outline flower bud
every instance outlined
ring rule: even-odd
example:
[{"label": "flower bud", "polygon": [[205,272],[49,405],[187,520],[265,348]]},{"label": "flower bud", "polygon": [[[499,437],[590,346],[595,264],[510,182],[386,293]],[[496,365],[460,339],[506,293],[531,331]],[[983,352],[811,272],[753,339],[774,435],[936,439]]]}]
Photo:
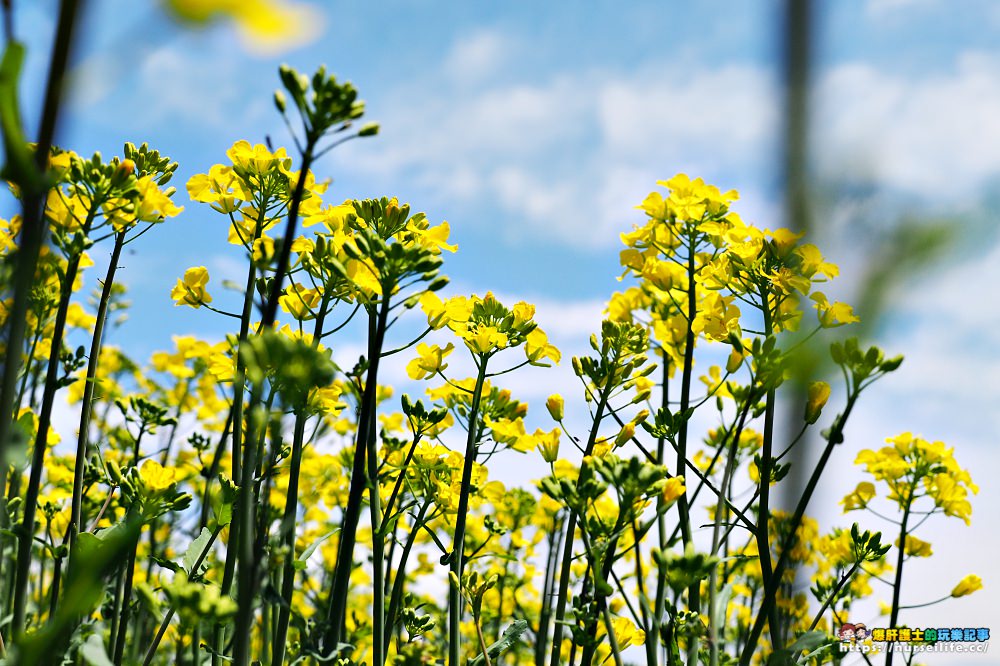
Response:
[{"label": "flower bud", "polygon": [[815,423],[821,415],[822,410],[829,398],[831,391],[829,384],[820,381],[811,383],[808,388],[808,397],[805,412],[805,419],[806,423],[811,424]]},{"label": "flower bud", "polygon": [[564,417],[564,400],[560,394],[553,394],[546,400],[546,407],[551,417],[558,422],[562,421]]}]

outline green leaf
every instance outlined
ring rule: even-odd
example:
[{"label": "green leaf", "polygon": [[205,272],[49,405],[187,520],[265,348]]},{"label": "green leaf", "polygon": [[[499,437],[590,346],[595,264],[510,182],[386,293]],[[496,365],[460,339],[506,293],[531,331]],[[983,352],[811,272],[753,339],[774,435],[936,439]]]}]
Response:
[{"label": "green leaf", "polygon": [[[182,563],[184,570],[188,573],[189,577],[200,573],[193,570],[196,563],[201,557],[212,537],[212,533],[207,528],[203,527],[199,535],[188,547],[182,557]],[[198,569],[204,570],[206,567],[204,559]]]},{"label": "green leaf", "polygon": [[83,662],[89,666],[114,666],[112,661],[108,656],[104,645],[99,634],[95,633],[89,636],[79,649],[79,655]]},{"label": "green leaf", "polygon": [[[486,651],[490,658],[491,662],[495,661],[499,655],[512,647],[528,629],[528,622],[522,618],[513,622],[503,633],[500,639],[488,647]],[[482,653],[467,662],[467,666],[484,666],[485,662]]]},{"label": "green leaf", "polygon": [[0,124],[7,161],[2,170],[2,176],[28,190],[41,190],[42,179],[33,161],[31,152],[25,139],[19,112],[17,93],[21,70],[26,51],[24,45],[16,41],[8,41],[0,65]]},{"label": "green leaf", "polygon": [[304,570],[306,566],[307,561],[315,551],[325,540],[339,531],[339,528],[331,531],[321,536],[304,549],[301,556],[293,563],[293,567],[297,570]]}]

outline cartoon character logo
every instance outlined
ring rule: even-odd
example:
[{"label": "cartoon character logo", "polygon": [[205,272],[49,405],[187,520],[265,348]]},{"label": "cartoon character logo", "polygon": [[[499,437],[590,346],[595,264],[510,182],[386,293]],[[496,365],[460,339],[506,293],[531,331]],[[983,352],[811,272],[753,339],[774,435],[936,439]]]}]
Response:
[{"label": "cartoon character logo", "polygon": [[854,631],[855,631],[855,638],[857,642],[861,642],[867,638],[871,635],[871,631],[867,629],[866,625],[862,623],[856,623]]},{"label": "cartoon character logo", "polygon": [[854,642],[856,634],[856,625],[852,623],[844,623],[841,628],[838,634],[842,642]]}]

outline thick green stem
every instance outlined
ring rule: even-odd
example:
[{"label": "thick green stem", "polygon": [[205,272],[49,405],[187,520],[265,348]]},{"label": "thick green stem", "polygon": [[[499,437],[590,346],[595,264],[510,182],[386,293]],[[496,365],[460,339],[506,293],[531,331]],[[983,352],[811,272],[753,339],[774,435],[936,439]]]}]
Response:
[{"label": "thick green stem", "polygon": [[388,321],[389,299],[387,291],[383,289],[383,295],[377,313],[370,314],[369,335],[369,368],[365,379],[359,416],[358,437],[355,448],[347,505],[345,509],[331,594],[324,644],[327,652],[333,652],[340,642],[345,618],[350,577],[353,566],[356,535],[366,481],[366,462],[371,426],[376,418],[378,369]]},{"label": "thick green stem", "polygon": [[[55,320],[43,394],[42,406],[38,419],[38,428],[33,451],[28,485],[25,497],[23,519],[19,527],[17,568],[14,593],[14,615],[12,627],[14,637],[23,632],[25,626],[28,582],[30,575],[32,547],[40,486],[55,395],[59,387],[60,360],[68,310],[81,257],[78,253],[69,259],[61,289],[61,297]],[[96,204],[91,209],[80,233],[87,235],[97,211]]]},{"label": "thick green stem", "polygon": [[17,377],[20,373],[28,306],[38,260],[47,229],[43,211],[48,191],[48,182],[44,175],[49,161],[49,155],[59,116],[69,55],[75,42],[75,28],[81,0],[62,0],[46,84],[38,138],[34,151],[36,173],[24,175],[22,186],[22,227],[19,247],[15,256],[13,283],[13,300],[8,318],[9,323],[2,381],[0,385],[0,504],[0,516],[7,516],[6,502],[3,496],[7,475],[7,448],[15,410],[14,397]]},{"label": "thick green stem", "polygon": [[448,618],[449,654],[448,666],[461,666],[461,639],[460,626],[463,608],[460,588],[464,567],[464,545],[472,470],[478,451],[478,425],[480,401],[486,376],[488,358],[484,355],[479,358],[479,370],[473,393],[468,420],[468,432],[459,501],[457,509],[453,546],[451,554],[451,572],[454,577],[450,582],[449,589]]}]

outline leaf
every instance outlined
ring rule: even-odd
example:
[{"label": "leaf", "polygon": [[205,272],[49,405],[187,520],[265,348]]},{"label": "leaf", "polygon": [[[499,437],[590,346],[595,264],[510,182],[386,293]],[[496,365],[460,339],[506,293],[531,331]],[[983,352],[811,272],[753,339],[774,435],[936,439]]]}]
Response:
[{"label": "leaf", "polygon": [[[528,621],[521,619],[513,622],[503,633],[500,639],[488,647],[486,651],[490,658],[491,662],[495,660],[501,654],[512,647],[526,631],[528,627]],[[482,654],[480,654],[467,662],[467,666],[485,666],[485,661]]]},{"label": "leaf", "polygon": [[42,179],[32,160],[32,154],[25,139],[19,112],[17,93],[22,66],[26,51],[24,45],[16,41],[8,41],[0,65],[0,128],[2,132],[7,162],[2,168],[2,176],[28,190],[41,190]]},{"label": "leaf", "polygon": [[304,549],[301,556],[293,564],[294,569],[300,571],[305,569],[307,561],[323,541],[339,531],[339,528],[331,531],[321,536]]},{"label": "leaf", "polygon": [[813,650],[820,646],[827,640],[828,636],[825,632],[818,630],[812,630],[801,635],[792,643],[786,649],[794,653],[804,650]]},{"label": "leaf", "polygon": [[[182,564],[184,569],[190,577],[195,575],[200,572],[193,571],[196,563],[201,557],[212,537],[212,533],[207,528],[203,527],[199,535],[188,547],[182,557]],[[207,568],[203,558],[199,569]]]},{"label": "leaf", "polygon": [[725,624],[726,610],[731,599],[733,591],[733,583],[731,582],[726,584],[719,594],[715,597],[715,607],[712,611],[713,614],[714,626],[721,629]]},{"label": "leaf", "polygon": [[89,666],[114,666],[111,660],[108,656],[104,645],[99,634],[94,633],[89,636],[79,649],[79,655],[83,662]]},{"label": "leaf", "polygon": [[155,557],[150,558],[159,566],[168,569],[173,572],[178,572],[182,570],[182,567],[176,563],[172,561],[167,559],[153,556]]}]

